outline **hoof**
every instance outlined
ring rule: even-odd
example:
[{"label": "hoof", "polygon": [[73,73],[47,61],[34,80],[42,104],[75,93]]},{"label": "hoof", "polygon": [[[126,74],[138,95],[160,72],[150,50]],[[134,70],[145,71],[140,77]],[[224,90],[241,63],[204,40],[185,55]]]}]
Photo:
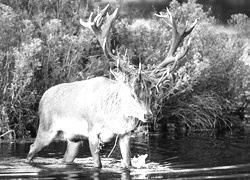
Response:
[{"label": "hoof", "polygon": [[32,163],[33,161],[31,158],[27,158],[25,161],[25,163]]},{"label": "hoof", "polygon": [[68,161],[62,160],[62,163],[68,165],[76,164],[72,161]]},{"label": "hoof", "polygon": [[94,164],[94,168],[99,169],[103,168],[102,167],[102,164]]}]

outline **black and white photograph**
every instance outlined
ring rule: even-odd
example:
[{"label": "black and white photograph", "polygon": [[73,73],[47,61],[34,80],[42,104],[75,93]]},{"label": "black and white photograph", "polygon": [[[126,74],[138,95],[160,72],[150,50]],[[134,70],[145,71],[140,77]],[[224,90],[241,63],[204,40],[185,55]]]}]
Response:
[{"label": "black and white photograph", "polygon": [[41,179],[45,180],[58,179],[114,180],[151,179],[194,180],[210,179],[241,180],[250,179],[250,0],[0,0],[0,179]]}]

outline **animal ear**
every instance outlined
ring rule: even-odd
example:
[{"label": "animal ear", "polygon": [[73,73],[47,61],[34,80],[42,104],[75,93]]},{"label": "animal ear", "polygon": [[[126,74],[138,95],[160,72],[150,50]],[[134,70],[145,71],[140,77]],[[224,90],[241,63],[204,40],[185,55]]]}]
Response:
[{"label": "animal ear", "polygon": [[116,80],[120,78],[117,77],[119,76],[118,73],[114,72],[110,67],[110,71],[112,75],[113,75]]},{"label": "animal ear", "polygon": [[134,90],[135,93],[138,94],[140,93],[138,92],[140,92],[142,88],[142,84],[141,77],[139,76],[137,76],[134,80],[132,84],[132,86]]},{"label": "animal ear", "polygon": [[141,70],[141,61],[139,64],[138,73],[133,79],[131,85],[136,89],[140,88],[138,87],[141,86],[142,81]]},{"label": "animal ear", "polygon": [[123,71],[116,72],[111,69],[110,70],[111,74],[114,76],[115,80],[119,82],[120,83],[126,83],[124,84],[128,83],[128,78],[125,73],[121,72]]},{"label": "animal ear", "polygon": [[117,64],[116,66],[117,72],[113,71],[115,70],[110,69],[111,74],[114,76],[115,80],[119,82],[120,83],[125,83],[125,84],[129,83],[129,78],[127,74],[126,76],[126,73],[122,71],[122,68],[121,67],[119,58],[117,58]]},{"label": "animal ear", "polygon": [[142,82],[142,77],[141,73],[142,67],[141,61],[139,62],[138,75],[135,82],[136,84],[141,86]]}]

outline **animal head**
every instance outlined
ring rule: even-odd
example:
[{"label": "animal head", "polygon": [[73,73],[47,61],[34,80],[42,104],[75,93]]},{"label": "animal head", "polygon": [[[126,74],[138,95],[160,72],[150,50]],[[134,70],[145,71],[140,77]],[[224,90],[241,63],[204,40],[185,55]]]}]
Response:
[{"label": "animal head", "polygon": [[148,117],[152,115],[152,113],[150,107],[150,83],[142,79],[140,69],[138,73],[139,74],[132,75],[122,71],[116,72],[112,70],[110,70],[114,77],[121,87],[121,95],[125,102],[122,103],[126,104],[127,109],[126,107],[127,114],[129,114],[135,117],[144,122],[148,119]]},{"label": "animal head", "polygon": [[[149,79],[154,86],[156,90],[156,92],[160,92],[159,87],[163,90],[168,89],[166,90],[176,89],[175,84],[179,84],[181,83],[174,78],[175,74],[174,73],[185,63],[185,59],[183,58],[186,54],[189,48],[191,41],[191,37],[186,41],[184,41],[187,36],[192,32],[197,23],[197,19],[190,25],[187,23],[181,31],[179,31],[178,24],[175,19],[172,15],[168,8],[166,13],[155,14],[158,18],[163,18],[166,23],[172,28],[172,40],[169,50],[165,59],[157,65],[154,65],[152,69],[150,68],[147,73],[143,74],[149,76],[149,78],[142,78],[141,73],[139,67],[139,72],[136,76],[134,75],[126,75],[116,74],[112,73],[117,81],[126,85],[123,87],[129,90],[127,92],[131,95],[125,96],[129,99],[133,99],[135,101],[127,101],[130,102],[136,102],[138,107],[137,111],[141,110],[140,115],[135,116],[142,120],[146,118],[142,118],[143,110],[145,115],[151,114],[150,106],[151,84],[144,79]],[[118,8],[114,10],[112,14],[109,14],[108,12],[109,4],[102,10],[98,10],[95,18],[92,12],[87,22],[80,19],[80,24],[85,27],[89,28],[94,34],[97,38],[102,48],[107,59],[114,63],[119,57],[113,53],[113,48],[112,50],[109,42],[110,30],[118,14]]]}]

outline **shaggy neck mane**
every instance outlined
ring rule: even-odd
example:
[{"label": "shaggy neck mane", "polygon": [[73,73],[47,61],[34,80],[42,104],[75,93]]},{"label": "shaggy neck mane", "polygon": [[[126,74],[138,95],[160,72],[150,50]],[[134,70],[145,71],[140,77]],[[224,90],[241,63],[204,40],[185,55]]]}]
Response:
[{"label": "shaggy neck mane", "polygon": [[138,121],[136,118],[129,116],[130,114],[128,107],[135,103],[130,103],[133,97],[129,97],[129,89],[125,86],[115,81],[109,86],[109,88],[104,90],[106,91],[102,93],[99,98],[100,98],[101,102],[99,107],[103,113],[103,118],[107,119],[106,120],[105,122],[109,122],[104,126],[108,126],[111,131],[118,134],[122,133],[128,132],[134,129],[138,123]]},{"label": "shaggy neck mane", "polygon": [[100,96],[101,103],[101,107],[100,107],[104,113],[105,114],[107,115],[112,114],[116,115],[116,116],[122,112],[123,112],[122,107],[123,106],[122,103],[124,103],[124,99],[123,94],[125,94],[128,89],[126,87],[115,81],[108,87],[110,88],[106,89],[105,90]]}]

